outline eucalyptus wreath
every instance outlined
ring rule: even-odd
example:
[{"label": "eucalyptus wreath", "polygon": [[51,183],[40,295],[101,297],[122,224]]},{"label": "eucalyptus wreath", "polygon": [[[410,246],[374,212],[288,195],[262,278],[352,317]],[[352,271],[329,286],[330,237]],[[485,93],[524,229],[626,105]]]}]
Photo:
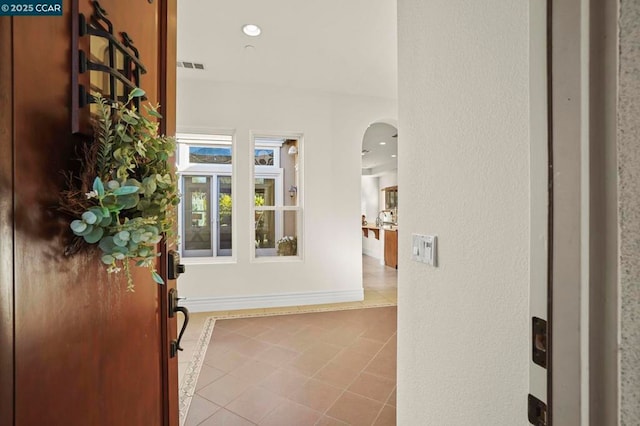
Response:
[{"label": "eucalyptus wreath", "polygon": [[99,95],[95,96],[97,109],[94,121],[94,141],[83,148],[82,170],[78,179],[70,179],[72,188],[62,193],[62,208],[76,218],[70,222],[70,227],[77,240],[90,245],[97,244],[101,251],[101,259],[109,273],[125,272],[127,279],[127,291],[134,291],[134,286],[129,261],[134,260],[136,266],[149,268],[152,278],[158,283],[164,283],[155,266],[158,255],[157,245],[165,235],[171,240],[174,236],[174,227],[179,196],[170,158],[175,153],[175,142],[173,138],[158,135],[159,124],[156,119],[162,119],[157,106],[144,105],[145,113],[136,110],[132,100],[145,94],[141,89],[134,89],[124,103],[112,102]]}]

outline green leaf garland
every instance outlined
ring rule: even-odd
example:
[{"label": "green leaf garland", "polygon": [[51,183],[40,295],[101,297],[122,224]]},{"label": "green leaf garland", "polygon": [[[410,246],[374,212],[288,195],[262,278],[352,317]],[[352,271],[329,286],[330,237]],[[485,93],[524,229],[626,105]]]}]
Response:
[{"label": "green leaf garland", "polygon": [[85,194],[87,199],[83,204],[89,206],[70,223],[71,231],[89,244],[97,244],[102,252],[101,260],[107,267],[108,272],[115,273],[124,269],[127,279],[127,290],[134,291],[134,286],[129,261],[133,260],[137,266],[149,268],[152,279],[157,283],[164,284],[163,280],[154,267],[158,256],[157,245],[163,237],[174,238],[175,208],[179,202],[176,178],[169,160],[175,153],[175,141],[171,138],[158,135],[159,126],[157,120],[161,118],[155,106],[145,106],[145,114],[140,114],[133,106],[131,99],[145,95],[144,90],[136,88],[132,91],[126,103],[113,103],[96,94],[97,114],[94,125],[96,149],[94,155],[86,159],[96,164],[85,164],[86,170],[94,170],[98,175],[93,178],[92,190]]}]

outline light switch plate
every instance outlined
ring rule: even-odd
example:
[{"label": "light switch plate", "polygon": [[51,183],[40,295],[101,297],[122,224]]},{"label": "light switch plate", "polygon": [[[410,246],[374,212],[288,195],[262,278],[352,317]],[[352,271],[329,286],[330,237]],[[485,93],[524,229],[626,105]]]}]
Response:
[{"label": "light switch plate", "polygon": [[416,234],[412,234],[412,243],[411,260],[418,262],[420,262],[421,256],[420,249],[421,235]]},{"label": "light switch plate", "polygon": [[417,234],[412,234],[412,260],[419,262],[425,263],[431,266],[437,266],[437,236],[432,236]]}]

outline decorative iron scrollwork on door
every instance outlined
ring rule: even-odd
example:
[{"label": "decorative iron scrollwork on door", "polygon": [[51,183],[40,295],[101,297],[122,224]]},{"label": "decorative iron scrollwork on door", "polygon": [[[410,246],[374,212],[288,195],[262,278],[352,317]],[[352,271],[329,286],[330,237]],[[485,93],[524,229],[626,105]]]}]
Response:
[{"label": "decorative iron scrollwork on door", "polygon": [[[115,101],[126,101],[132,90],[141,86],[141,76],[147,72],[145,67],[140,58],[139,52],[130,36],[125,32],[120,32],[120,40],[116,35],[113,23],[107,18],[108,14],[98,1],[92,1],[93,13],[88,17],[79,12],[78,0],[73,0],[72,5],[72,110],[72,132],[76,133],[80,132],[80,118],[82,109],[88,105],[95,102],[92,92],[100,92],[103,97]],[[136,98],[132,101],[136,108],[140,108],[140,101],[147,98]],[[88,78],[80,76],[89,74]]]}]

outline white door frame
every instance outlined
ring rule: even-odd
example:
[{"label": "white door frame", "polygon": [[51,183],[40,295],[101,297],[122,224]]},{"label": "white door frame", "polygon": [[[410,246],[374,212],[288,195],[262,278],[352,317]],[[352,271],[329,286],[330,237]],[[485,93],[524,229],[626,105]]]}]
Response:
[{"label": "white door frame", "polygon": [[549,1],[551,16],[551,126],[553,175],[551,269],[552,307],[550,312],[551,326],[551,378],[550,395],[551,425],[618,424],[618,372],[617,349],[618,336],[617,249],[616,81],[617,71],[617,2],[613,0],[596,1],[582,0]]}]

